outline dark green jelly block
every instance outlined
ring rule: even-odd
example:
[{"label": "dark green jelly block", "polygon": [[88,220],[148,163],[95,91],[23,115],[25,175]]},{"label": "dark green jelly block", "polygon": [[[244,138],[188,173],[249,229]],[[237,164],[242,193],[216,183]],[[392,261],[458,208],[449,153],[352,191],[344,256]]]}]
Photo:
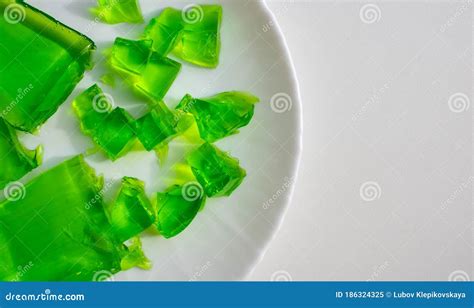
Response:
[{"label": "dark green jelly block", "polygon": [[118,195],[109,211],[109,220],[113,227],[113,231],[121,241],[126,241],[139,234],[154,223],[156,214],[154,209],[145,192],[145,184],[138,179],[127,177],[122,178],[122,184]]},{"label": "dark green jelly block", "polygon": [[173,112],[162,102],[157,102],[154,106],[151,111],[136,121],[136,135],[147,151],[150,151],[158,146],[167,144],[168,142],[178,134],[177,125],[177,119]]},{"label": "dark green jelly block", "polygon": [[166,238],[170,238],[175,236],[182,232],[192,221],[196,216],[199,210],[204,206],[206,199],[204,192],[199,184],[191,182],[183,186],[176,185],[171,187],[164,192],[157,195],[158,209],[158,213],[156,225],[159,232]]},{"label": "dark green jelly block", "polygon": [[77,84],[82,78],[85,70],[91,67],[91,55],[95,47],[94,43],[88,38],[62,24],[49,16],[21,1],[3,0],[0,4],[0,10],[3,18],[0,18],[0,116],[17,129],[29,132],[33,132],[57,111],[58,107],[65,101]]},{"label": "dark green jelly block", "polygon": [[237,159],[230,156],[213,145],[208,143],[205,143],[194,151],[189,154],[186,159],[191,168],[193,173],[198,181],[202,186],[207,196],[209,197],[230,196],[235,189],[241,184],[246,175],[246,171],[240,167],[239,162]]},{"label": "dark green jelly block", "polygon": [[184,97],[177,107],[177,109],[193,115],[196,121],[202,139],[209,142],[213,142],[223,138],[237,133],[239,128],[243,127],[249,124],[254,114],[255,104],[259,102],[258,98],[249,93],[243,92],[235,92],[225,92],[209,98],[197,99],[187,95]]},{"label": "dark green jelly block", "polygon": [[[127,254],[127,250],[113,232],[106,215],[102,200],[103,179],[96,176],[94,170],[86,164],[81,155],[62,163],[37,177],[25,185],[21,190],[22,198],[0,203],[0,273],[0,281],[91,281],[97,278],[97,273],[106,272],[112,274],[121,270],[121,259]],[[18,271],[28,265],[28,270]]]},{"label": "dark green jelly block", "polygon": [[18,139],[17,133],[10,125],[0,118],[0,189],[2,189],[9,183],[17,180],[21,178],[40,164],[42,149],[40,146],[35,150],[29,150],[23,147],[23,146]]}]

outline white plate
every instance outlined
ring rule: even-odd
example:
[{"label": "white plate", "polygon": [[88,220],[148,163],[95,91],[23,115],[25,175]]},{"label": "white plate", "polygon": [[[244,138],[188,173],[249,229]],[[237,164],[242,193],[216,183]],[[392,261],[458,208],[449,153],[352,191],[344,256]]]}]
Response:
[{"label": "white plate", "polygon": [[[263,254],[267,245],[277,230],[290,199],[292,190],[292,179],[296,175],[301,145],[301,108],[297,83],[288,51],[281,33],[272,15],[262,1],[220,1],[224,8],[221,62],[216,70],[202,69],[186,64],[165,99],[166,103],[172,108],[187,92],[199,98],[230,90],[240,90],[249,91],[260,97],[262,102],[257,106],[254,120],[238,134],[218,142],[218,146],[240,159],[242,166],[249,172],[246,180],[231,197],[209,200],[205,208],[185,231],[175,238],[167,240],[161,237],[144,235],[143,244],[146,254],[154,263],[153,269],[149,271],[135,269],[116,275],[115,280],[243,280]],[[30,3],[61,21],[87,35],[97,43],[99,50],[96,56],[97,67],[85,77],[68,100],[60,109],[42,128],[38,137],[24,136],[25,142],[31,146],[40,143],[45,146],[44,165],[26,177],[25,181],[68,157],[82,153],[92,147],[92,142],[79,131],[77,122],[71,111],[71,99],[100,79],[104,71],[101,52],[112,44],[116,36],[137,39],[145,25],[133,25],[123,24],[113,26],[94,22],[87,10],[95,4],[92,0],[61,1],[31,0]],[[171,176],[170,167],[179,160],[185,148],[179,141],[172,143],[170,158],[165,166],[159,167],[153,153],[132,153],[113,164],[100,154],[87,157],[88,162],[109,180],[117,180],[124,176],[134,176],[146,181],[149,195],[166,188],[166,181]],[[100,84],[104,91],[113,96],[115,105],[124,107],[135,115],[139,115],[145,105],[133,97],[128,89],[119,85],[113,89]],[[141,5],[146,21],[157,15],[166,6],[182,8],[191,3],[183,1],[165,1],[141,0]],[[107,190],[107,198],[111,198],[117,185]]]}]

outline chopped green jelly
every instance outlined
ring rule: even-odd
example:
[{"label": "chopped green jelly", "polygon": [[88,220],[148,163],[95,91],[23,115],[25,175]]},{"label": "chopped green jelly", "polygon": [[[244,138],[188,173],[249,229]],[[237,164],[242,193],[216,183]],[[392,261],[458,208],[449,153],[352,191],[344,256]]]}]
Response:
[{"label": "chopped green jelly", "polygon": [[194,151],[189,154],[186,159],[199,183],[201,184],[207,196],[209,197],[230,196],[235,189],[241,184],[246,175],[246,171],[240,167],[239,162],[237,159],[230,156],[213,145],[208,143],[205,143]]},{"label": "chopped green jelly", "polygon": [[149,98],[153,101],[157,101],[162,100],[177,77],[181,69],[181,64],[164,56],[158,54],[150,49],[152,42],[148,40],[134,41],[121,38],[117,38],[111,51],[109,62],[113,69],[122,74],[125,81],[141,94]]},{"label": "chopped green jelly", "polygon": [[[37,177],[24,186],[19,186],[15,198],[0,203],[0,281],[89,281],[96,280],[99,273],[106,272],[112,274],[121,270],[121,260],[127,253],[127,249],[111,231],[112,227],[107,219],[102,200],[103,179],[96,176],[93,169],[86,164],[82,156],[78,156],[62,163]],[[27,266],[28,270],[22,270]]]},{"label": "chopped green jelly", "polygon": [[221,45],[220,30],[222,18],[222,7],[219,5],[191,5],[186,7],[183,11],[171,8],[167,8],[157,17],[151,20],[144,33],[145,38],[153,40],[153,47],[160,55],[166,55],[171,52],[174,55],[183,60],[202,67],[214,68],[218,66]]},{"label": "chopped green jelly", "polygon": [[177,106],[177,109],[193,115],[196,121],[202,139],[208,142],[213,142],[233,134],[238,133],[238,129],[249,124],[254,114],[255,104],[259,102],[259,99],[251,94],[243,92],[225,92],[209,98],[199,99],[194,98],[187,94]]},{"label": "chopped green jelly", "polygon": [[177,127],[177,121],[176,117],[173,113],[164,103],[160,101],[155,105],[151,111],[136,121],[136,133],[138,138],[148,152],[159,146],[165,145],[178,134]]},{"label": "chopped green jelly", "polygon": [[91,12],[101,20],[106,23],[110,24],[125,23],[141,23],[144,21],[139,4],[138,4],[137,0],[97,0],[98,7],[91,9]]},{"label": "chopped green jelly", "polygon": [[154,223],[155,219],[155,211],[145,192],[145,183],[135,178],[127,177],[122,178],[122,184],[115,202],[109,210],[109,220],[112,225],[113,231],[122,242],[126,241],[139,234]]},{"label": "chopped green jelly", "polygon": [[93,140],[104,152],[113,161],[121,157],[125,154],[132,148],[136,141],[134,119],[123,109],[118,107],[112,110],[112,105],[107,96],[97,85],[93,85],[77,97],[73,102],[73,108],[80,121],[81,129],[86,135],[90,136]]},{"label": "chopped green jelly", "polygon": [[158,193],[158,215],[156,225],[159,232],[166,238],[171,238],[182,232],[192,221],[196,216],[200,208],[204,206],[206,198],[201,186],[197,183],[193,183],[191,182],[182,186],[176,185],[169,188],[164,193]]},{"label": "chopped green jelly", "polygon": [[29,150],[23,147],[23,146],[18,139],[17,133],[10,125],[0,118],[0,189],[4,188],[9,183],[17,180],[21,178],[40,164],[41,160],[42,149],[40,146],[35,150]]},{"label": "chopped green jelly", "polygon": [[82,78],[85,70],[91,67],[91,55],[96,46],[90,39],[64,25],[47,15],[21,1],[3,0],[0,3],[0,12],[3,18],[0,19],[0,116],[17,129],[29,132],[33,132],[57,111],[58,107],[64,102]]}]

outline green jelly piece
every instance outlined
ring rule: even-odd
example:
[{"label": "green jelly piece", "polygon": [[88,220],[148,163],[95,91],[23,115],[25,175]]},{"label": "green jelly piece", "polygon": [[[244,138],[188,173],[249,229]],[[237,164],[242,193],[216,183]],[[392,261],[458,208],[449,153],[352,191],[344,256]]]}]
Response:
[{"label": "green jelly piece", "polygon": [[165,192],[157,194],[158,200],[158,213],[156,226],[161,235],[162,235],[166,238],[170,238],[175,236],[184,230],[190,224],[197,214],[200,208],[204,206],[206,198],[202,188],[198,183],[191,182],[182,186],[175,185],[166,190]]},{"label": "green jelly piece", "polygon": [[177,118],[168,108],[163,102],[158,102],[151,111],[136,121],[136,135],[147,151],[151,151],[158,146],[164,146],[173,138],[178,134],[177,127]]},{"label": "green jelly piece", "polygon": [[67,98],[82,78],[85,70],[91,67],[91,55],[96,46],[90,39],[64,25],[47,15],[21,1],[3,0],[0,3],[0,12],[2,16],[0,23],[0,116],[17,129],[29,132],[33,132],[56,112],[58,108]]},{"label": "green jelly piece", "polygon": [[[37,177],[24,186],[17,186],[18,191],[15,198],[0,203],[0,273],[0,281],[88,281],[97,280],[102,273],[112,274],[121,270],[121,259],[129,252],[114,234],[110,232],[112,227],[108,221],[102,201],[103,179],[96,176],[93,169],[86,164],[82,156],[78,156],[66,161]],[[28,265],[28,270],[18,271]]]},{"label": "green jelly piece", "polygon": [[109,220],[112,225],[113,231],[122,242],[126,241],[139,234],[154,223],[155,219],[155,214],[154,209],[145,192],[145,184],[141,181],[137,179],[129,177],[124,177],[122,180],[122,184],[117,197],[113,205],[109,210]]},{"label": "green jelly piece", "polygon": [[218,66],[221,45],[220,30],[222,18],[222,7],[219,5],[189,5],[182,11],[171,8],[167,8],[157,17],[152,20],[145,30],[144,37],[153,40],[153,48],[162,55],[166,55],[170,52],[177,57],[183,60],[202,67],[214,68]]},{"label": "green jelly piece", "polygon": [[35,150],[29,150],[23,147],[23,146],[18,139],[17,132],[8,124],[4,120],[0,118],[0,189],[4,188],[9,183],[19,179],[38,166],[41,162],[42,147],[39,147]]},{"label": "green jelly piece", "polygon": [[189,154],[186,159],[199,183],[202,185],[207,196],[209,197],[230,196],[235,189],[241,184],[246,175],[246,171],[240,167],[238,160],[230,156],[213,145],[208,143],[205,143],[197,149]]},{"label": "green jelly piece", "polygon": [[134,88],[139,93],[149,98],[153,101],[159,101],[163,99],[181,70],[181,64],[173,60],[158,54],[150,49],[152,42],[149,40],[133,41],[121,38],[117,38],[112,49],[109,62],[113,69],[121,73],[126,82]]},{"label": "green jelly piece", "polygon": [[177,109],[187,113],[191,113],[195,119],[202,139],[208,142],[212,142],[237,133],[239,128],[248,125],[252,118],[254,113],[255,104],[259,102],[259,99],[251,94],[243,92],[225,92],[212,97],[201,99],[196,99],[187,94],[177,106]]},{"label": "green jelly piece", "polygon": [[134,267],[139,267],[143,269],[148,270],[152,268],[152,264],[150,260],[146,257],[142,249],[142,244],[139,237],[136,237],[131,240],[131,245],[127,247],[129,252],[122,258],[121,265],[122,270],[125,271]]},{"label": "green jelly piece", "polygon": [[93,85],[77,97],[73,102],[73,108],[80,121],[81,129],[86,135],[90,136],[93,140],[105,153],[111,160],[115,160],[126,154],[133,146],[136,141],[134,119],[123,109],[118,107],[112,110],[113,105],[109,100],[109,96],[103,92],[97,85]]},{"label": "green jelly piece", "polygon": [[97,0],[98,7],[91,9],[92,14],[98,17],[102,21],[109,24],[126,23],[141,23],[144,21],[139,4],[138,4],[137,0]]},{"label": "green jelly piece", "polygon": [[172,8],[165,8],[159,16],[152,19],[146,28],[143,37],[153,41],[153,50],[154,50],[161,55],[168,55],[177,44],[184,27],[182,19],[182,11]]}]

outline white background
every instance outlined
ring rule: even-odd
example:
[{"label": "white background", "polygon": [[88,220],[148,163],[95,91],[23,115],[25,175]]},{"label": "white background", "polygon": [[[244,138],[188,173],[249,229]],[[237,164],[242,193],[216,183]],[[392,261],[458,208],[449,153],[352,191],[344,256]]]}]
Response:
[{"label": "white background", "polygon": [[[473,278],[472,127],[472,2],[440,1],[405,1],[375,2],[376,6],[364,7],[364,2],[296,1],[270,1],[269,6],[279,22],[293,57],[301,88],[304,118],[304,140],[302,162],[293,200],[281,228],[266,254],[248,279],[253,280],[461,280]],[[371,190],[360,192],[366,182],[374,182]]]}]

